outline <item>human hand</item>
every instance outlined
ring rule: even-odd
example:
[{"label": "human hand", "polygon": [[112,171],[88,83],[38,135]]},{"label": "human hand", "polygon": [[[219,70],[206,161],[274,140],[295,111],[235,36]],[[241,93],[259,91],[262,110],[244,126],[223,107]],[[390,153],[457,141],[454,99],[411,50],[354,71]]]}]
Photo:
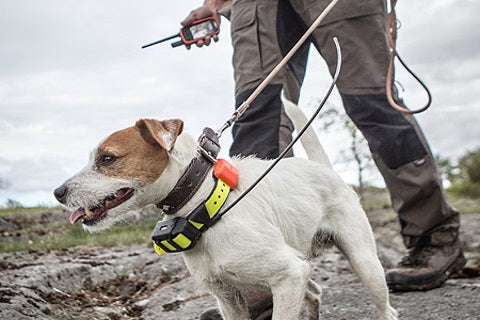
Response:
[{"label": "human hand", "polygon": [[[185,27],[192,25],[194,21],[204,18],[209,17],[215,17],[220,24],[220,17],[214,5],[206,4],[194,10],[190,12],[190,13],[181,23],[182,26]],[[216,43],[218,40],[218,36],[216,33],[215,35],[206,37],[196,42],[197,47],[201,47],[210,45],[212,38]],[[190,45],[186,45],[186,49],[190,49]]]}]

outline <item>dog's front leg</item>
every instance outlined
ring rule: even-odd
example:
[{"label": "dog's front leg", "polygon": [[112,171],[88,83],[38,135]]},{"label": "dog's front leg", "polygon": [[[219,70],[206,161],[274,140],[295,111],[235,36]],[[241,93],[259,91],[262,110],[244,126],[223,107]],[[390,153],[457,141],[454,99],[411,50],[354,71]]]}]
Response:
[{"label": "dog's front leg", "polygon": [[250,317],[246,300],[240,291],[233,287],[229,287],[222,283],[222,284],[215,285],[211,286],[211,290],[213,294],[216,298],[218,302],[221,313],[224,320],[249,320]]},{"label": "dog's front leg", "polygon": [[308,318],[310,320],[320,320],[320,312],[321,300],[322,290],[320,286],[316,282],[311,279],[309,279],[307,286],[305,298],[306,308],[307,306]]},{"label": "dog's front leg", "polygon": [[[308,263],[296,257],[292,257],[284,266],[286,267],[277,275],[278,282],[274,283],[271,287],[273,298],[273,309],[272,320],[295,320],[299,319],[300,314],[306,294],[306,287],[309,279],[310,269]],[[278,276],[282,277],[279,280]]]}]

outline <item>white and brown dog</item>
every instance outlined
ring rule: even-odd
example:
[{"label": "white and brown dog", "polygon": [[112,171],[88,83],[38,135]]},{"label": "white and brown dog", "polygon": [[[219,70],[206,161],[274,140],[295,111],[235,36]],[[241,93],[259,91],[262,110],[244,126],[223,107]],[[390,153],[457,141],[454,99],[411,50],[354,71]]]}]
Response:
[{"label": "white and brown dog", "polygon": [[[273,297],[273,320],[298,319],[305,300],[310,319],[319,319],[320,289],[310,278],[309,259],[318,255],[327,244],[334,244],[346,255],[353,269],[368,289],[378,310],[381,320],[397,320],[397,312],[391,307],[383,270],[376,253],[376,246],[368,220],[354,192],[333,170],[315,134],[311,131],[301,140],[310,160],[295,158],[283,159],[262,182],[219,221],[202,235],[195,247],[183,253],[188,268],[199,283],[206,286],[217,299],[225,320],[242,320],[250,318],[243,292],[254,287],[269,290]],[[177,119],[160,121],[143,119],[133,126],[114,133],[101,143],[92,154],[88,165],[53,192],[58,200],[73,212],[69,218],[72,223],[82,220],[85,229],[93,232],[107,229],[117,222],[125,220],[136,211],[148,205],[159,203],[174,187],[196,154],[196,144],[192,138],[183,133],[183,122]],[[269,161],[250,157],[231,160],[241,173],[238,185],[231,193],[225,204],[230,203],[268,167]],[[184,217],[209,196],[214,184],[213,179],[206,178],[192,198],[172,217]],[[305,115],[290,102],[285,101],[286,110],[297,129],[305,123]]]}]

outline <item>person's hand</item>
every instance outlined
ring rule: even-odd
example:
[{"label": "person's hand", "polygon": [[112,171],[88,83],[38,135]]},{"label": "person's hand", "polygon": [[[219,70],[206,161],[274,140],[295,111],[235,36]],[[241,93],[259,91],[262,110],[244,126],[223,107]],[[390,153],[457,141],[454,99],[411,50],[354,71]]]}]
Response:
[{"label": "person's hand", "polygon": [[[220,24],[220,17],[216,9],[213,5],[209,5],[205,4],[203,6],[192,11],[190,13],[180,24],[184,27],[190,26],[196,20],[212,16],[216,18]],[[212,36],[208,36],[204,39],[200,40],[196,43],[197,47],[201,47],[205,45],[207,46],[210,45],[212,38],[215,42],[218,41],[218,35],[214,35]],[[190,45],[186,45],[186,49],[190,49]]]}]

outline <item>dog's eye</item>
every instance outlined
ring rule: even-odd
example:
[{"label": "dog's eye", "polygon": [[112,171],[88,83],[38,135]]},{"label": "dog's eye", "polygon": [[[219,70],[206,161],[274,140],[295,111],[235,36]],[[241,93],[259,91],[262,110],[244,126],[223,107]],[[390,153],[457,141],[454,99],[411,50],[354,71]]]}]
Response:
[{"label": "dog's eye", "polygon": [[117,158],[114,156],[109,154],[105,154],[100,157],[97,162],[99,164],[97,165],[105,166],[110,164],[114,162]]}]

